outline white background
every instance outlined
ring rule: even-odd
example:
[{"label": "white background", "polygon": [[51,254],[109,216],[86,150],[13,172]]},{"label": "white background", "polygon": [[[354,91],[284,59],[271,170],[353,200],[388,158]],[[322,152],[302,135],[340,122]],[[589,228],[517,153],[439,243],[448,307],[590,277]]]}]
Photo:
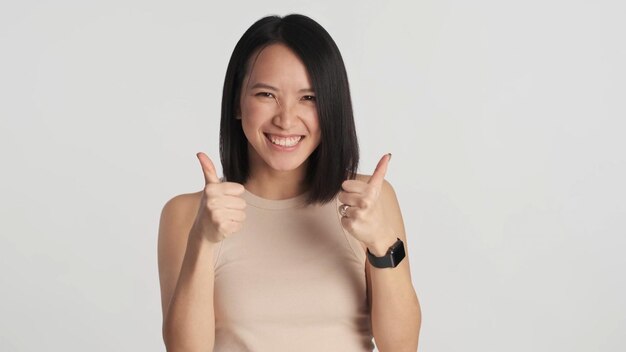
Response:
[{"label": "white background", "polygon": [[625,121],[626,72],[625,5],[620,1],[362,1],[269,1],[212,3],[207,1],[2,1],[0,14],[0,351],[163,351],[156,246],[159,215],[165,201],[178,194],[199,191],[205,184],[195,152],[202,151],[217,161],[221,93],[227,62],[237,40],[254,21],[268,14],[304,13],[326,27],[341,49],[348,70],[362,156],[360,173],[371,174],[384,152],[394,153],[386,177],[396,190],[404,216],[414,285],[424,311],[419,351],[622,351],[626,349],[626,256]]}]

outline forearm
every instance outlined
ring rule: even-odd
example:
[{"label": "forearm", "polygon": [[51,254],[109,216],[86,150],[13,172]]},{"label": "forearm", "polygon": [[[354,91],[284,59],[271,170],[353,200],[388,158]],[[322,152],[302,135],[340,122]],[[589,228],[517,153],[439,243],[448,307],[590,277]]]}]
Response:
[{"label": "forearm", "polygon": [[169,304],[169,308],[163,326],[163,337],[167,350],[171,352],[188,351],[212,350],[214,343],[215,325],[213,300],[214,294],[214,261],[213,250],[215,245],[192,231],[189,236],[186,250],[175,291]]},{"label": "forearm", "polygon": [[[413,352],[417,350],[421,320],[421,311],[418,299],[409,275],[399,270],[400,266],[393,268],[375,268],[368,262],[370,273],[372,301],[371,314],[373,332],[377,348],[382,352]],[[389,239],[369,248],[372,253],[377,256],[383,256],[387,249],[395,241],[395,237]],[[408,261],[409,257],[405,257],[402,261]],[[400,265],[406,264],[401,262]]]}]

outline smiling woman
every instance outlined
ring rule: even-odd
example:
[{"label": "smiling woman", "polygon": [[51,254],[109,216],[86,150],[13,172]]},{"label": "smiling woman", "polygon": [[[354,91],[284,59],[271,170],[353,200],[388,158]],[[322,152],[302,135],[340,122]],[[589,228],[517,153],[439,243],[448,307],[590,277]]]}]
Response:
[{"label": "smiling woman", "polygon": [[402,216],[392,187],[384,178],[391,155],[384,154],[372,176],[356,174],[359,154],[346,71],[338,49],[329,34],[315,21],[303,15],[290,15],[285,17],[269,16],[254,23],[237,43],[228,66],[223,90],[220,132],[220,155],[225,177],[218,178],[212,160],[202,153],[198,153],[206,185],[202,191],[173,197],[162,209],[159,231],[159,272],[161,280],[164,340],[168,351],[209,350],[218,351],[373,351],[375,338],[379,351],[416,351],[421,318],[419,303],[412,285]]},{"label": "smiling woman", "polygon": [[[220,135],[220,154],[225,178],[230,181],[240,183],[266,197],[285,197],[309,191],[307,201],[311,204],[317,202],[330,202],[340,189],[343,180],[355,178],[359,160],[359,151],[346,70],[338,48],[326,30],[310,18],[299,14],[282,17],[270,16],[259,20],[246,31],[235,47],[226,74],[223,95]],[[283,182],[277,190],[270,181],[256,184],[266,178],[249,180],[253,168],[259,168],[263,175],[270,170],[262,165],[268,164],[280,171],[286,171],[294,162],[300,166],[293,173],[299,177],[289,179],[287,184]],[[273,135],[277,138],[294,135],[304,137],[297,148],[281,158],[270,158],[271,146],[265,144],[269,140],[264,135]]]},{"label": "smiling woman", "polygon": [[[309,157],[319,145],[321,136],[316,104],[311,93],[313,91],[307,69],[299,58],[290,48],[283,44],[272,44],[261,48],[251,59],[252,61],[244,80],[240,102],[241,111],[239,115],[244,133],[249,143],[248,152],[250,165],[254,174],[261,175],[279,174],[285,171],[297,169],[300,175],[298,182],[302,183],[305,175]],[[267,186],[251,182],[245,187],[255,194],[264,195],[271,191]],[[304,190],[297,190],[298,195]]]}]

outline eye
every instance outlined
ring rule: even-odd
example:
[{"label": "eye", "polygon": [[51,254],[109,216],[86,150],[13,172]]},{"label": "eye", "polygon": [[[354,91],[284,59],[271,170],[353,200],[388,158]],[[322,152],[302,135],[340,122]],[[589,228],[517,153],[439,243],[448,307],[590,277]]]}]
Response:
[{"label": "eye", "polygon": [[267,92],[259,92],[261,93],[257,93],[256,96],[257,96],[272,98],[275,96],[271,93]]},{"label": "eye", "polygon": [[316,101],[316,97],[311,95],[306,95],[308,96],[304,96],[303,99],[303,100],[312,101]]}]

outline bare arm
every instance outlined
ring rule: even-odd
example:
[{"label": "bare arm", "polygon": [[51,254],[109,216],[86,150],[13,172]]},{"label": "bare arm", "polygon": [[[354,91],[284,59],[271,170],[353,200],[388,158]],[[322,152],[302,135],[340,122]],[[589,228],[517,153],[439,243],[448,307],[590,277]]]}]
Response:
[{"label": "bare arm", "polygon": [[365,266],[368,296],[370,307],[372,331],[376,345],[381,352],[413,352],[417,350],[421,323],[421,310],[417,296],[412,284],[405,231],[399,204],[392,186],[384,177],[392,154],[386,154],[380,160],[371,176],[357,174],[356,180],[347,180],[342,183],[342,189],[338,197],[339,201],[349,205],[342,215],[341,222],[343,227],[356,238],[374,255],[379,257],[384,255],[389,247],[399,238],[404,242],[406,258],[394,268],[374,268],[368,260]]},{"label": "bare arm", "polygon": [[377,347],[381,352],[392,351],[412,352],[417,350],[422,317],[420,305],[412,283],[409,264],[408,245],[403,221],[399,205],[393,188],[389,182],[385,180],[383,185],[382,196],[385,212],[391,221],[394,231],[386,235],[386,239],[371,247],[370,251],[377,256],[383,256],[389,247],[399,238],[404,241],[406,256],[403,261],[395,268],[387,268],[383,269],[372,267],[368,260],[366,264],[366,273],[370,294],[370,302],[373,332]]},{"label": "bare arm", "polygon": [[197,155],[203,171],[205,182],[204,190],[196,194],[186,194],[175,197],[166,203],[161,214],[158,246],[159,268],[162,296],[163,322],[163,338],[168,351],[172,352],[191,351],[209,351],[213,349],[215,338],[214,289],[214,263],[213,252],[222,240],[240,230],[245,219],[246,201],[240,196],[246,191],[242,184],[221,181],[217,176],[214,165],[207,155],[199,151]]},{"label": "bare arm", "polygon": [[208,240],[192,227],[200,198],[190,194],[175,197],[166,203],[161,213],[158,243],[158,258],[163,318],[163,337],[167,351],[173,352],[184,351],[211,351],[214,345],[215,323],[213,302],[214,284],[214,262],[213,249],[217,244]]}]

